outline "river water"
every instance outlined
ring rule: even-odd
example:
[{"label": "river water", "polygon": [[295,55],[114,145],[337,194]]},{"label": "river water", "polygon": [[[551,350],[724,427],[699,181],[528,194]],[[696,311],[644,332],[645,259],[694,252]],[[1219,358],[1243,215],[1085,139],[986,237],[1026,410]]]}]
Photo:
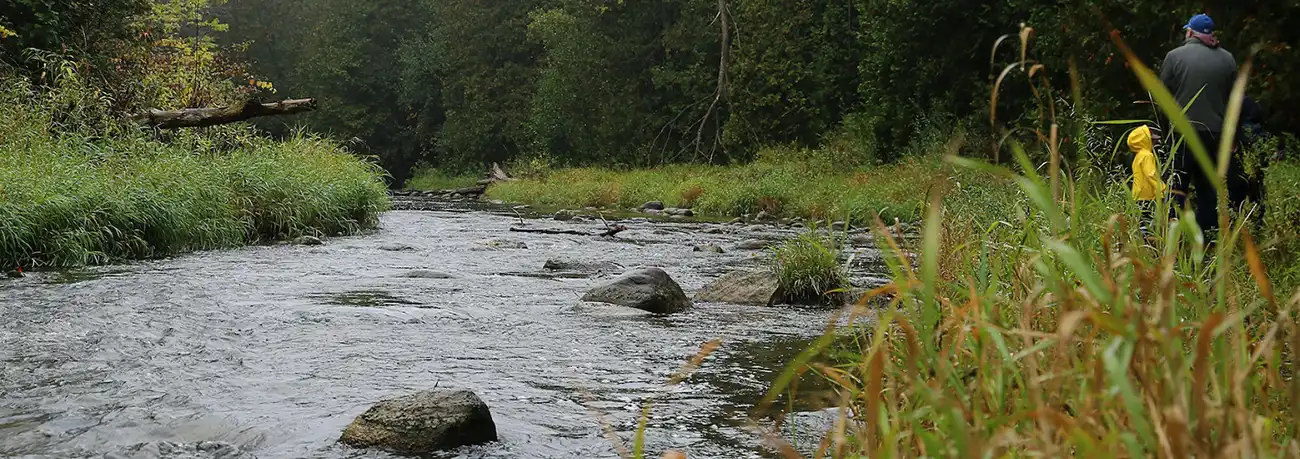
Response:
[{"label": "river water", "polygon": [[[328,239],[324,246],[259,246],[64,273],[43,273],[0,283],[0,457],[213,458],[385,458],[386,454],[337,446],[334,441],[353,418],[380,399],[435,387],[464,387],[476,391],[491,407],[501,441],[448,453],[447,458],[617,458],[601,424],[629,439],[644,399],[658,393],[648,432],[650,451],[678,448],[697,458],[773,457],[746,427],[748,412],[783,365],[822,332],[831,312],[699,303],[686,313],[661,317],[633,314],[620,308],[580,304],[579,296],[603,277],[549,276],[541,267],[550,258],[664,267],[690,294],[723,273],[758,262],[763,252],[731,250],[724,254],[691,251],[696,244],[715,244],[729,249],[741,239],[782,237],[776,229],[633,220],[618,240],[508,232],[520,219],[507,213],[435,205],[433,211],[392,211],[383,216],[380,230],[370,235]],[[664,381],[712,338],[724,342],[695,375],[669,391],[660,390]],[[527,226],[596,231],[601,221],[570,222],[530,219]]]}]

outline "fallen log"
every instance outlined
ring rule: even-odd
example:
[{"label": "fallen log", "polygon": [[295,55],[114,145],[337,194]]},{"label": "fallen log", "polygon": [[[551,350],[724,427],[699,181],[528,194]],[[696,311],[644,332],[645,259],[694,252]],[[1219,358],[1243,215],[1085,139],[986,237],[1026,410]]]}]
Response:
[{"label": "fallen log", "polygon": [[254,101],[248,101],[241,105],[215,108],[193,108],[174,110],[151,109],[132,118],[137,121],[150,126],[162,129],[173,129],[189,127],[205,127],[233,123],[259,117],[295,114],[315,110],[317,106],[315,99],[294,99],[273,103],[258,103]]},{"label": "fallen log", "polygon": [[528,228],[510,227],[508,231],[515,232],[555,235],[574,235],[581,236],[606,237],[614,237],[619,233],[628,230],[626,226],[620,224],[611,226],[605,231],[597,233],[589,233],[573,230],[532,229]]}]

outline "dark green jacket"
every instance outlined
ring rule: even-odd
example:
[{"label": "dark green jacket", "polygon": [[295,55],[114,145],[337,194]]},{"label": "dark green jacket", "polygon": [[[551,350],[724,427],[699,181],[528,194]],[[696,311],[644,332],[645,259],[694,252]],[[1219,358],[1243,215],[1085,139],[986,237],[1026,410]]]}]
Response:
[{"label": "dark green jacket", "polygon": [[1185,107],[1195,97],[1196,101],[1186,113],[1197,130],[1221,133],[1231,90],[1237,75],[1237,64],[1232,54],[1220,46],[1218,40],[1209,35],[1198,35],[1187,39],[1183,45],[1169,52],[1162,64],[1161,79],[1164,84],[1174,95],[1180,105]]}]

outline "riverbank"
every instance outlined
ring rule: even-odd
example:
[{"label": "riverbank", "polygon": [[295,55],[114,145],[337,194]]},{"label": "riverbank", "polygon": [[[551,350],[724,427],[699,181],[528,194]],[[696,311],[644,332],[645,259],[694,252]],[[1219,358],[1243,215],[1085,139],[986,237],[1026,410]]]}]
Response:
[{"label": "riverbank", "polygon": [[[0,93],[0,271],[67,267],[163,257],[183,252],[236,246],[298,237],[357,233],[375,227],[380,213],[389,207],[381,169],[345,151],[333,142],[303,135],[277,142],[237,128],[217,128],[201,134],[179,132],[171,142],[158,141],[133,126],[122,125],[98,107],[76,98],[83,94],[61,90],[40,93],[16,81],[4,80],[7,85]],[[62,99],[74,100],[68,106],[58,105]]]},{"label": "riverbank", "polygon": [[[963,199],[994,200],[1009,204],[1019,199],[1014,189],[1001,180],[952,167],[937,157],[914,158],[899,163],[859,168],[848,168],[825,161],[797,155],[786,159],[762,159],[748,164],[724,166],[679,164],[639,170],[616,170],[601,168],[579,168],[550,170],[524,176],[514,181],[494,184],[487,189],[486,199],[547,208],[581,209],[589,207],[618,210],[638,209],[647,202],[660,202],[670,208],[690,208],[696,215],[715,218],[756,217],[760,212],[775,218],[801,218],[832,221],[845,221],[860,226],[871,225],[878,214],[885,221],[919,221],[927,195],[932,187],[959,184],[968,190]],[[410,189],[447,189],[474,183],[471,178],[439,174],[435,172],[415,178]],[[432,188],[420,188],[421,184],[437,184]]]},{"label": "riverbank", "polygon": [[380,170],[339,149],[329,141],[301,137],[282,142],[267,141],[225,153],[192,153],[159,143],[140,140],[107,141],[98,144],[70,138],[9,139],[0,140],[0,190],[5,198],[0,203],[0,262],[6,270],[74,266],[161,257],[189,251],[220,248],[311,235],[351,234],[375,227],[379,213],[388,207]]}]

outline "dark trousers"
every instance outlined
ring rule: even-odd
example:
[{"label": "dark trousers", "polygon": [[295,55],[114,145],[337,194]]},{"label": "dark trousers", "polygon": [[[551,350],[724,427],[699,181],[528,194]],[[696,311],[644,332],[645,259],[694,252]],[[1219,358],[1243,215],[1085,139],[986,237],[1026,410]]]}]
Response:
[{"label": "dark trousers", "polygon": [[[1185,208],[1187,199],[1195,194],[1194,210],[1197,223],[1207,235],[1213,235],[1219,224],[1218,201],[1218,192],[1214,185],[1216,170],[1205,171],[1199,164],[1187,143],[1183,142],[1178,151],[1174,154],[1170,187],[1174,194],[1174,201],[1180,209]],[[1244,170],[1239,155],[1234,153],[1229,157],[1228,184],[1228,199],[1230,208],[1236,208],[1247,199],[1249,192],[1248,182],[1244,178]],[[1207,131],[1197,131],[1198,136],[1209,152],[1212,162],[1217,162],[1220,138],[1220,134]]]}]

